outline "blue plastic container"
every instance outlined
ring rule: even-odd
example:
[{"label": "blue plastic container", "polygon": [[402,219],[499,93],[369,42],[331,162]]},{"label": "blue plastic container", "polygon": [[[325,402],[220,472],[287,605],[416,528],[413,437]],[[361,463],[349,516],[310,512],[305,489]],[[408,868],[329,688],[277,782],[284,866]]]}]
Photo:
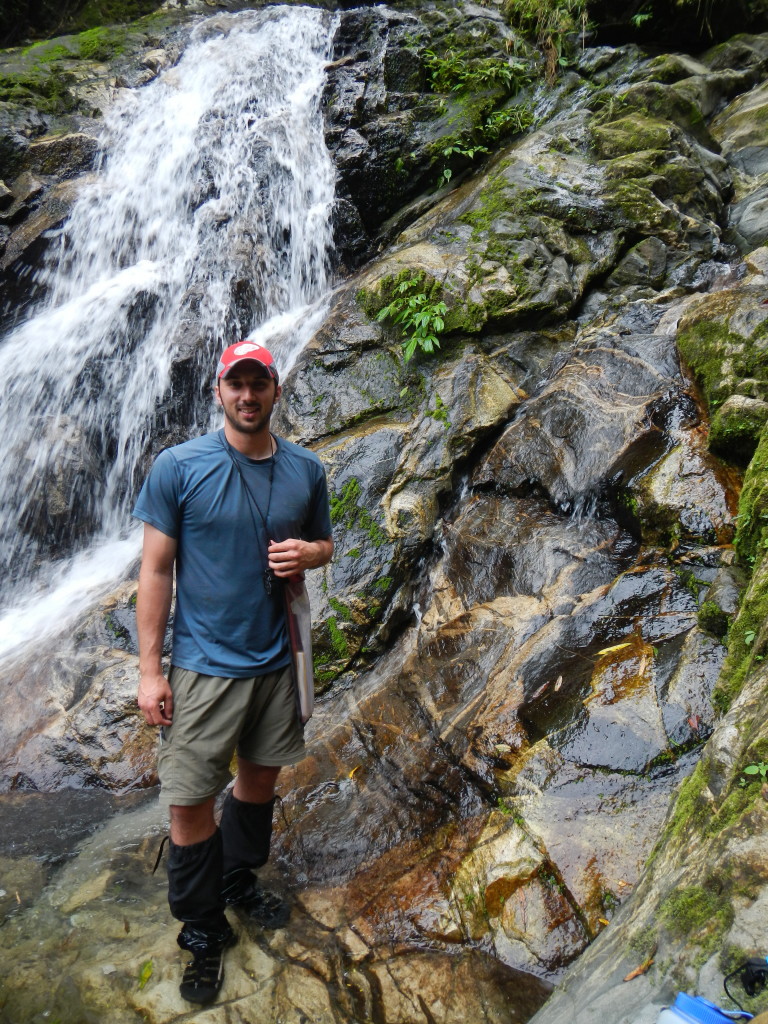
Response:
[{"label": "blue plastic container", "polygon": [[743,1012],[736,1012],[724,1011],[703,997],[691,996],[685,993],[679,993],[672,1006],[663,1009],[657,1020],[657,1024],[732,1024],[736,1020],[751,1020],[753,1015]]}]

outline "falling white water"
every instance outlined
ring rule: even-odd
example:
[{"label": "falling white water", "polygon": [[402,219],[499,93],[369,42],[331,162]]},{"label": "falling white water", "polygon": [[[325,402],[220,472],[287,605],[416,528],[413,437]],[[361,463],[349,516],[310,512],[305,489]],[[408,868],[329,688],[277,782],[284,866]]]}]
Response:
[{"label": "falling white water", "polygon": [[[49,262],[39,275],[47,296],[26,322],[0,342],[0,436],[5,447],[0,472],[0,568],[5,578],[0,619],[0,656],[47,631],[53,631],[118,579],[138,553],[138,536],[130,521],[130,507],[153,433],[173,425],[174,407],[194,405],[195,398],[173,393],[173,361],[188,359],[198,386],[211,377],[216,355],[226,344],[250,335],[272,347],[283,375],[322,318],[329,286],[327,276],[335,172],[324,142],[320,95],[334,27],[333,16],[311,8],[277,8],[210,18],[196,26],[181,61],[143,89],[124,92],[106,118],[99,172],[84,190],[51,248]],[[205,429],[208,410],[197,416],[197,430]]]}]

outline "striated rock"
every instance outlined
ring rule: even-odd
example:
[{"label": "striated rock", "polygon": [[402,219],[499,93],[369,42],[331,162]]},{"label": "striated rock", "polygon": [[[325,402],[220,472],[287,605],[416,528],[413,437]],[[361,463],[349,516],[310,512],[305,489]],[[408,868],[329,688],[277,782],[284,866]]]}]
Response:
[{"label": "striated rock", "polygon": [[80,132],[51,137],[44,137],[31,143],[26,155],[27,162],[32,170],[42,174],[50,175],[55,174],[62,178],[68,178],[89,171],[93,165],[98,149],[96,137]]}]

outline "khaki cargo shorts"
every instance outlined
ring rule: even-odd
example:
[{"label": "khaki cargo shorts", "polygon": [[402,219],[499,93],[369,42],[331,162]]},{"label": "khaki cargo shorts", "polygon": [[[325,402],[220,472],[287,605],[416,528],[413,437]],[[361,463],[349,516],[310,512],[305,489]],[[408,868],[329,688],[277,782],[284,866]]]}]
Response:
[{"label": "khaki cargo shorts", "polygon": [[266,675],[242,679],[206,676],[190,670],[172,667],[169,679],[174,699],[172,725],[161,730],[158,763],[162,802],[171,805],[196,805],[219,793],[232,778],[230,767],[234,752],[244,759],[263,766],[275,767],[295,764],[304,757],[303,730],[297,714],[292,672],[289,666]]}]

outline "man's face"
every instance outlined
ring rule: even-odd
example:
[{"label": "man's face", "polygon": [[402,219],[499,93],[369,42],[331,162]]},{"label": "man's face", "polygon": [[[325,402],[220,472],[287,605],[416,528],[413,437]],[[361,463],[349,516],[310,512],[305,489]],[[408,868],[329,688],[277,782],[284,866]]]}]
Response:
[{"label": "man's face", "polygon": [[242,361],[230,370],[226,377],[221,378],[215,390],[216,399],[222,407],[227,421],[233,429],[245,434],[256,434],[268,428],[275,400],[279,397],[281,390],[274,380],[260,364],[250,361]]}]

